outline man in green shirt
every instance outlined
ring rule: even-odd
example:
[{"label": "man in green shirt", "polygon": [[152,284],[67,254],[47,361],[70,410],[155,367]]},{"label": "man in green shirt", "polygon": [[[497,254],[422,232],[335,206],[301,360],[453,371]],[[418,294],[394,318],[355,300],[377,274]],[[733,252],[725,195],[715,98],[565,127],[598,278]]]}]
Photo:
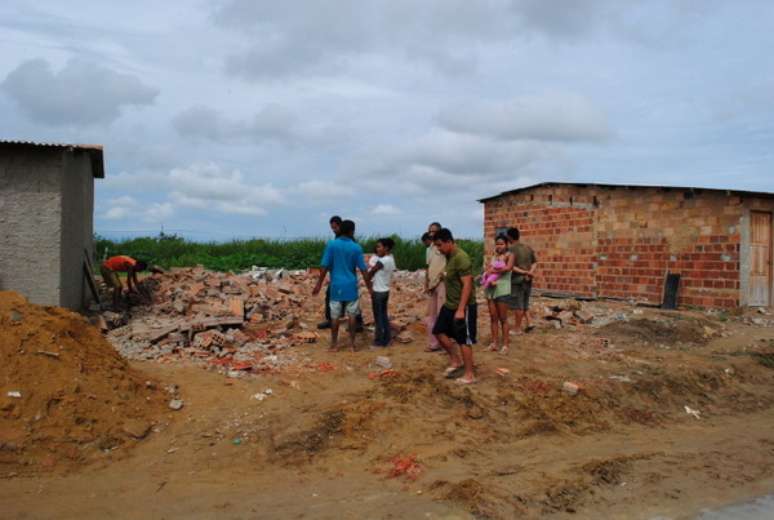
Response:
[{"label": "man in green shirt", "polygon": [[472,317],[466,312],[468,304],[473,294],[472,264],[468,255],[456,245],[451,230],[442,227],[434,236],[435,245],[446,258],[445,274],[443,280],[446,296],[433,329],[433,333],[441,346],[449,354],[449,365],[444,374],[449,378],[459,377],[458,382],[462,384],[474,383],[472,345],[474,341]]},{"label": "man in green shirt", "polygon": [[520,232],[518,228],[512,227],[506,231],[511,243],[509,248],[514,262],[511,278],[511,295],[507,302],[509,306],[515,313],[515,330],[520,331],[522,320],[526,319],[526,333],[533,328],[529,322],[529,303],[534,275],[537,265],[537,260],[533,249],[529,246],[520,242]]}]

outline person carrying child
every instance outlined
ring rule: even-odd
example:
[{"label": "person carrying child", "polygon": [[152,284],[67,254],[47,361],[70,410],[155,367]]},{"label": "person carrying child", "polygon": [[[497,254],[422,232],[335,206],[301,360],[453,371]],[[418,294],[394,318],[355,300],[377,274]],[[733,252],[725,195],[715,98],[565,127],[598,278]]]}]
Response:
[{"label": "person carrying child", "polygon": [[491,332],[491,342],[487,351],[499,351],[503,354],[508,353],[510,343],[508,317],[508,299],[511,293],[511,271],[513,264],[512,256],[508,249],[508,236],[500,234],[495,238],[495,251],[481,277],[481,283],[484,290],[490,316]]},{"label": "person carrying child", "polygon": [[391,279],[396,266],[392,253],[394,242],[391,238],[380,238],[377,242],[375,248],[375,255],[370,257],[369,262],[368,276],[372,284],[372,291],[371,296],[375,328],[374,347],[387,347],[391,340],[391,333],[388,312],[388,304]]}]

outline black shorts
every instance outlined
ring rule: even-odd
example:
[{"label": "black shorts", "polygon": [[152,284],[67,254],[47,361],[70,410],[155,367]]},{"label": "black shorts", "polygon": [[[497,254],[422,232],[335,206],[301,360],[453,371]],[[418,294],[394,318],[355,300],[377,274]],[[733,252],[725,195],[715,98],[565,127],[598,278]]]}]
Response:
[{"label": "black shorts", "polygon": [[472,304],[467,307],[465,319],[461,320],[455,320],[454,317],[456,311],[442,306],[432,331],[433,335],[438,335],[443,334],[457,342],[460,345],[472,345],[476,343],[477,323],[477,308],[476,304]]}]

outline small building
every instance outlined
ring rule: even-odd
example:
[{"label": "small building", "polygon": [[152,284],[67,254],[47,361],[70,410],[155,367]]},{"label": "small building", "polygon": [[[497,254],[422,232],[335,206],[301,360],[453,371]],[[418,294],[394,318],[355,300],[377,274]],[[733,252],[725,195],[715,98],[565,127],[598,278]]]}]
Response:
[{"label": "small building", "polygon": [[523,241],[534,248],[540,264],[532,290],[564,296],[623,299],[661,305],[665,297],[665,283],[669,277],[671,298],[677,289],[677,305],[725,308],[771,305],[774,288],[772,281],[772,214],[774,210],[774,193],[700,188],[547,182],[505,192],[479,200],[484,204],[484,231],[487,252],[491,253],[496,235],[511,226],[519,227]]},{"label": "small building", "polygon": [[37,304],[62,306],[74,309],[80,309],[87,300],[88,290],[84,267],[86,256],[93,257],[94,178],[104,178],[103,150],[101,146],[33,143],[29,142],[0,141],[0,290],[15,290]]}]

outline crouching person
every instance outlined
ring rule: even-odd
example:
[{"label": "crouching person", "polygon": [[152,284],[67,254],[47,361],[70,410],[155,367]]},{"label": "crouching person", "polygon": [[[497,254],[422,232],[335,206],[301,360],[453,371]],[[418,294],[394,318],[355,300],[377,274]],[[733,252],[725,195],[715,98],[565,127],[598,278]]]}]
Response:
[{"label": "crouching person", "polygon": [[118,309],[123,291],[123,286],[118,273],[127,273],[127,289],[128,293],[138,293],[138,284],[137,273],[145,270],[149,267],[146,262],[135,259],[129,256],[120,255],[108,258],[100,265],[100,273],[104,281],[113,294],[113,305],[114,309]]}]

